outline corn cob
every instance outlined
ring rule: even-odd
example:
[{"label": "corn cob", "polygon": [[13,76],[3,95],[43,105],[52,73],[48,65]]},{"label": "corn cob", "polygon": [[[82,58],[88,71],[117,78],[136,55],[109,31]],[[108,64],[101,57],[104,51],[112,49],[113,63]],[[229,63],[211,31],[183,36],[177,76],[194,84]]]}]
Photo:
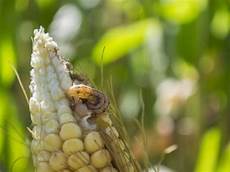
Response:
[{"label": "corn cob", "polygon": [[31,57],[31,81],[30,85],[31,97],[29,103],[33,128],[31,131],[32,137],[31,148],[34,166],[37,172],[119,172],[135,172],[139,171],[131,156],[127,150],[124,143],[108,115],[107,111],[109,103],[108,98],[101,92],[83,83],[86,83],[77,77],[73,77],[67,63],[63,60],[59,54],[58,47],[48,33],[45,33],[42,27],[34,31],[33,50]]}]

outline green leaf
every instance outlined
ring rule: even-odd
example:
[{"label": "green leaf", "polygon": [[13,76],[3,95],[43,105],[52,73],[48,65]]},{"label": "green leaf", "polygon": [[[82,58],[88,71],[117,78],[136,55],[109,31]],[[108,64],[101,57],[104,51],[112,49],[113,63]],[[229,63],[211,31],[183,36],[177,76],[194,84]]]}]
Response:
[{"label": "green leaf", "polygon": [[13,71],[11,67],[12,65],[15,66],[16,60],[13,43],[11,39],[7,38],[9,39],[3,39],[1,43],[0,44],[0,75],[1,83],[4,85],[8,85],[13,81],[14,77],[15,76]]},{"label": "green leaf", "polygon": [[168,0],[166,1],[159,1],[161,2],[158,7],[159,10],[160,8],[160,12],[162,16],[169,20],[179,24],[182,24],[190,22],[194,19],[206,8],[207,4],[207,0],[188,0],[184,1],[178,0]]},{"label": "green leaf", "polygon": [[230,162],[229,164],[230,160],[230,145],[229,143],[225,150],[222,159],[221,157],[221,161],[218,167],[218,170],[216,171],[221,172],[229,172],[230,170]]},{"label": "green leaf", "polygon": [[212,128],[205,133],[201,141],[200,150],[199,154],[196,168],[195,172],[216,172],[216,165],[219,151],[221,135],[220,130],[217,128]]},{"label": "green leaf", "polygon": [[11,98],[9,97],[12,97],[6,90],[4,92],[0,92],[0,102],[1,106],[0,115],[0,151],[1,155],[3,155],[0,159],[3,163],[8,172],[9,171],[19,172],[24,171],[28,171],[27,168],[30,160],[29,145],[27,145],[26,141],[25,128],[17,117],[16,106]]},{"label": "green leaf", "polygon": [[93,51],[93,59],[97,64],[101,64],[102,63],[102,59],[101,59],[103,51],[104,46],[105,50],[103,56],[103,64],[108,64],[113,62],[121,58],[128,53],[143,43],[146,37],[147,31],[152,27],[156,25],[158,26],[158,22],[154,20],[150,20],[146,20],[140,21],[131,25],[125,26],[121,26],[110,30],[102,36],[101,40],[97,43]]}]

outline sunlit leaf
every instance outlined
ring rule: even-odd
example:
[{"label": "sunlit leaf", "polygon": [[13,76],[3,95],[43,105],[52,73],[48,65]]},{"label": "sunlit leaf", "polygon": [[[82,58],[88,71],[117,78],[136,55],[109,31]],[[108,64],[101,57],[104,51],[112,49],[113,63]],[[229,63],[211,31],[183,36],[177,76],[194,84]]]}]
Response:
[{"label": "sunlit leaf", "polygon": [[195,172],[216,172],[216,166],[220,144],[221,134],[219,129],[217,128],[212,128],[205,133],[201,141],[201,145],[200,146],[198,160],[197,159],[197,164]]},{"label": "sunlit leaf", "polygon": [[162,15],[162,16],[171,21],[181,24],[186,23],[191,21],[198,16],[203,9],[205,9],[207,2],[207,0],[162,0],[160,4],[159,5],[160,12]]},{"label": "sunlit leaf", "polygon": [[12,65],[15,66],[16,60],[13,44],[12,40],[8,39],[3,39],[0,45],[0,73],[1,83],[4,85],[8,85],[13,81],[14,77],[15,76],[11,67]]},{"label": "sunlit leaf", "polygon": [[220,38],[224,38],[228,33],[230,29],[230,11],[229,13],[228,9],[221,9],[217,11],[214,16],[211,27],[212,32],[216,37]]},{"label": "sunlit leaf", "polygon": [[217,171],[220,172],[229,172],[230,170],[230,162],[229,164],[230,160],[230,145],[229,143],[225,150],[222,159],[221,157],[221,161],[220,163]]},{"label": "sunlit leaf", "polygon": [[135,48],[142,44],[145,39],[146,34],[147,30],[153,25],[158,23],[152,20],[145,20],[133,24],[131,25],[118,27],[110,30],[106,33],[105,34],[97,44],[93,52],[93,58],[97,64],[101,64],[101,58],[104,46],[105,50],[103,56],[103,63],[106,64],[113,62],[117,60],[125,55]]},{"label": "sunlit leaf", "polygon": [[53,4],[57,1],[55,0],[36,0],[37,3],[40,8],[44,8],[49,7],[53,5],[55,5]]},{"label": "sunlit leaf", "polygon": [[173,70],[176,75],[180,78],[190,78],[196,80],[199,78],[199,75],[196,68],[192,65],[188,63],[182,59],[178,59],[173,65]]},{"label": "sunlit leaf", "polygon": [[[6,98],[7,98],[5,94],[2,92],[0,92],[0,107],[1,105],[0,112],[0,133],[3,133],[4,131],[4,126],[5,116],[4,114],[6,110],[6,102],[7,104]],[[4,139],[4,135],[2,134],[0,134],[0,152],[4,151],[3,150]]]},{"label": "sunlit leaf", "polygon": [[14,104],[10,106],[12,107],[11,108],[12,113],[11,120],[9,122],[8,129],[10,140],[9,139],[10,155],[10,169],[11,167],[12,171],[17,172],[26,171],[28,164],[28,163],[30,160],[29,146],[28,141],[25,135],[25,126],[23,126],[21,122],[18,119],[16,115],[16,108]]},{"label": "sunlit leaf", "polygon": [[26,171],[28,164],[29,160],[29,145],[26,144],[26,141],[25,130],[21,123],[16,114],[16,107],[14,103],[12,101],[10,94],[5,93],[1,93],[0,104],[1,102],[0,121],[0,133],[1,131],[0,139],[1,151],[0,149],[0,153],[5,156],[1,157],[1,161],[5,162],[5,168],[11,171],[17,172]]}]

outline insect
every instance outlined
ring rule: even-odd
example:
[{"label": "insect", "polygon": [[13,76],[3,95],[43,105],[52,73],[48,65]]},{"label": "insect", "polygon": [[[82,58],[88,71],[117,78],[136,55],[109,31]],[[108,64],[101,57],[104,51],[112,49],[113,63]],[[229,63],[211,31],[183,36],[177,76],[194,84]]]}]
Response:
[{"label": "insect", "polygon": [[82,84],[78,84],[70,87],[67,91],[67,93],[68,97],[73,98],[75,103],[76,102],[82,101],[82,103],[85,103],[88,109],[95,115],[100,114],[106,111],[109,105],[109,100],[107,96],[100,91],[89,86]]}]

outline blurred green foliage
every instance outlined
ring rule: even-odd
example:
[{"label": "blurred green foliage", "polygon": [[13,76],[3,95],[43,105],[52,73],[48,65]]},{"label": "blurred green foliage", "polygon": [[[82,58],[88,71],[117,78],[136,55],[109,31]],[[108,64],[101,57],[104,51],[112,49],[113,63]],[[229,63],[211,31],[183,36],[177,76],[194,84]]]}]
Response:
[{"label": "blurred green foliage", "polygon": [[[159,162],[161,155],[167,147],[173,144],[178,145],[178,150],[166,156],[161,164],[176,172],[230,172],[230,115],[230,27],[230,2],[226,0],[76,0],[0,0],[0,172],[13,172],[32,171],[29,147],[30,133],[25,129],[31,125],[28,106],[12,69],[15,65],[28,94],[31,45],[33,30],[41,25],[45,27],[59,44],[63,55],[68,57],[73,63],[76,70],[85,74],[98,86],[110,93],[111,89],[108,85],[112,82],[114,93],[128,131],[132,148],[136,157],[144,164],[145,152],[148,152],[150,161],[153,167]],[[147,141],[146,145],[141,144],[142,133],[134,121],[140,120],[144,109],[144,125]],[[144,107],[141,102],[143,98]]]}]

